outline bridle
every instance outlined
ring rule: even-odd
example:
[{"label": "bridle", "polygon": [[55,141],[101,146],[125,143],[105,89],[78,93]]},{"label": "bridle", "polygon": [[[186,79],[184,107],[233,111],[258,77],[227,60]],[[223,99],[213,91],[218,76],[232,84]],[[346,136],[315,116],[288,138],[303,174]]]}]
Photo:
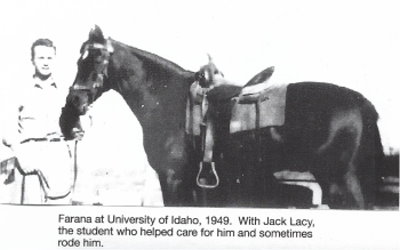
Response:
[{"label": "bridle", "polygon": [[95,75],[93,83],[88,86],[84,86],[79,84],[75,84],[70,88],[70,92],[78,91],[82,91],[87,93],[90,101],[94,101],[94,94],[95,90],[102,89],[104,86],[104,82],[108,77],[108,68],[110,59],[114,50],[110,39],[107,39],[105,44],[97,43],[86,44],[82,51],[81,55],[81,59],[84,60],[89,54],[91,50],[100,50],[102,55],[103,59],[101,63],[95,63]]}]

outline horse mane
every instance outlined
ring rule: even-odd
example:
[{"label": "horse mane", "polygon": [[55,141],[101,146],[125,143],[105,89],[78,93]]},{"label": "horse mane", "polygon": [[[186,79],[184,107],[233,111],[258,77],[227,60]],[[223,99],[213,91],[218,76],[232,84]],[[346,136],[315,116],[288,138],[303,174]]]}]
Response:
[{"label": "horse mane", "polygon": [[194,72],[186,70],[177,64],[164,58],[150,52],[136,48],[113,39],[110,39],[112,42],[128,50],[136,56],[138,57],[146,63],[150,63],[158,68],[162,68],[163,70],[167,70],[168,72],[186,76],[186,77],[190,78],[194,77]]}]

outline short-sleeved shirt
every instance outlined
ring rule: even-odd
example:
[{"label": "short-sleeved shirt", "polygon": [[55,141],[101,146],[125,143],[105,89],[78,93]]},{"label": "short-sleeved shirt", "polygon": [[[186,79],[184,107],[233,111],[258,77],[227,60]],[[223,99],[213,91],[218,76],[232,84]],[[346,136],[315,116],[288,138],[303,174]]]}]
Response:
[{"label": "short-sleeved shirt", "polygon": [[27,89],[23,90],[22,97],[19,104],[18,111],[19,109],[18,120],[18,131],[20,135],[20,140],[22,141],[26,139],[43,138],[51,134],[60,133],[59,123],[59,119],[61,112],[61,110],[65,102],[65,98],[62,94],[57,85],[51,77],[45,81],[41,80],[36,77],[33,77],[33,84]]}]

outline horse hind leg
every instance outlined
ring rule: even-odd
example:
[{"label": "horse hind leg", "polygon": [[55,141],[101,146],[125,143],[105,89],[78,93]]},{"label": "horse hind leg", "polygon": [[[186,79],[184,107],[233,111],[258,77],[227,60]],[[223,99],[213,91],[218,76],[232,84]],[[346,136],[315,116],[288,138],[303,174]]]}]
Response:
[{"label": "horse hind leg", "polygon": [[[318,153],[322,155],[329,154],[337,165],[330,165],[328,173],[334,176],[328,176],[329,182],[328,194],[330,197],[329,199],[333,207],[338,206],[345,208],[354,208],[365,209],[365,204],[364,195],[361,186],[360,180],[357,174],[358,171],[357,156],[359,152],[362,132],[362,118],[359,110],[352,110],[344,112],[340,112],[333,117],[330,124],[328,140],[318,149]],[[333,199],[338,193],[331,190],[341,190],[339,194],[342,199],[339,203]],[[338,188],[330,188],[337,184]]]},{"label": "horse hind leg", "polygon": [[[356,174],[355,175],[355,171],[350,170],[345,174],[344,178],[347,189],[350,193],[355,201],[356,204],[359,209],[365,209],[365,202],[363,193],[361,187],[360,181]],[[354,164],[352,162],[348,164],[350,164],[350,168],[352,168]]]}]

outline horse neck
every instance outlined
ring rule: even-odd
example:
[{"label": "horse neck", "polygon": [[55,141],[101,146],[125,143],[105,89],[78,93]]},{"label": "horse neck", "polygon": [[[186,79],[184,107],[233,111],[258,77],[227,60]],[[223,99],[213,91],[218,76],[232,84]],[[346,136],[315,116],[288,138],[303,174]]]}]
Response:
[{"label": "horse neck", "polygon": [[157,130],[162,130],[166,131],[183,128],[184,126],[186,101],[189,91],[190,84],[193,80],[193,73],[185,70],[175,64],[153,54],[120,44],[115,44],[115,51],[113,57],[116,56],[114,60],[118,60],[120,65],[112,69],[115,76],[111,81],[115,83],[112,88],[121,94],[142,125],[144,132],[160,132]]}]

